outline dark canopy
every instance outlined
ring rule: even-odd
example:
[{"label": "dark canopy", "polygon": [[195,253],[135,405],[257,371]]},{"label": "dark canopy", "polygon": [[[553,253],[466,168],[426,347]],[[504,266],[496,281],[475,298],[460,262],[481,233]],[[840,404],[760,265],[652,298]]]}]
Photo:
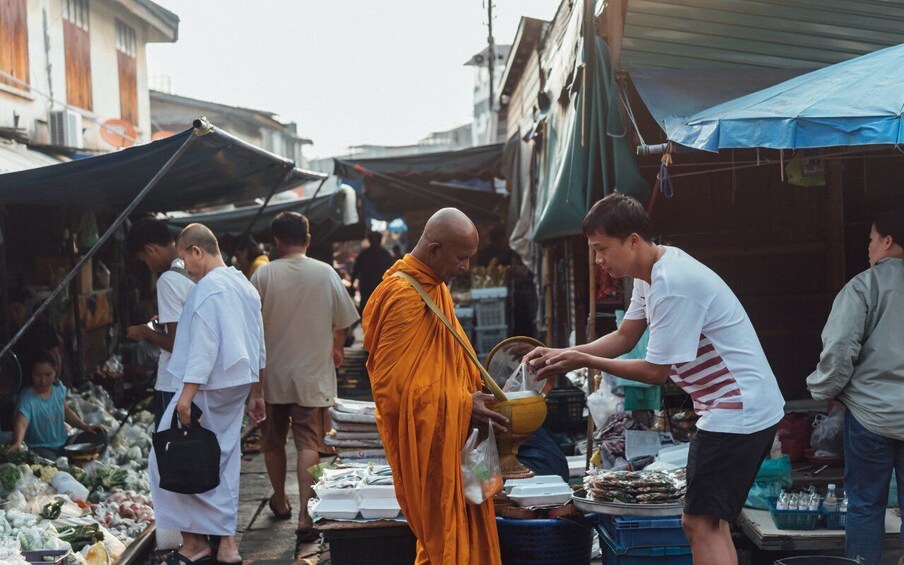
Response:
[{"label": "dark canopy", "polygon": [[[312,231],[333,231],[341,226],[357,224],[357,214],[353,214],[354,218],[347,225],[345,210],[349,193],[342,190],[312,199],[308,198],[275,204],[269,204],[255,220],[255,216],[259,211],[261,206],[249,206],[227,211],[192,214],[179,217],[169,217],[163,221],[178,230],[192,223],[201,223],[207,226],[218,235],[242,236],[246,231],[256,234],[267,233],[272,219],[278,214],[285,211],[293,211],[303,213],[312,225]],[[248,226],[254,220],[249,231]],[[350,203],[354,209],[354,202]]]},{"label": "dark canopy", "polygon": [[[214,128],[208,133],[199,137],[139,205],[135,212],[160,212],[190,209],[250,200],[297,186],[305,182],[325,178],[322,174],[297,169],[292,161],[267,152]],[[119,211],[124,209],[194,131],[190,129],[172,137],[116,152],[44,167],[0,175],[0,205],[23,204]]]},{"label": "dark canopy", "polygon": [[375,206],[376,210],[385,217],[398,216],[408,211],[449,206],[454,206],[470,213],[495,216],[500,213],[500,205],[505,197],[495,191],[493,179],[503,178],[502,165],[504,144],[495,144],[456,151],[439,152],[398,157],[367,159],[335,159],[334,174],[343,179],[363,181],[363,193]]}]

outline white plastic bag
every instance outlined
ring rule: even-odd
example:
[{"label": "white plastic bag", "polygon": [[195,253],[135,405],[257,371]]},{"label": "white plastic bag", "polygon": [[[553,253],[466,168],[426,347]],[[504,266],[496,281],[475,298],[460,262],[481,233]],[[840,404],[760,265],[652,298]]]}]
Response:
[{"label": "white plastic bag", "polygon": [[503,392],[515,392],[532,391],[541,392],[545,384],[544,380],[538,379],[532,367],[521,362],[503,386]]},{"label": "white plastic bag", "polygon": [[844,451],[843,446],[843,431],[845,408],[841,403],[831,403],[827,416],[817,415],[813,423],[814,429],[811,436],[810,445],[815,451],[815,455],[820,457],[827,456],[842,456]]},{"label": "white plastic bag", "polygon": [[478,430],[474,428],[462,450],[462,461],[461,465],[466,501],[477,506],[501,491],[503,487],[501,465],[495,439],[492,420],[490,421],[487,439],[478,444]]},{"label": "white plastic bag", "polygon": [[600,429],[604,428],[611,416],[617,413],[620,399],[612,393],[608,384],[604,381],[599,389],[588,396],[586,402],[588,410],[594,421],[596,428]]},{"label": "white plastic bag", "polygon": [[54,475],[51,481],[53,488],[60,494],[64,494],[69,495],[72,500],[77,501],[85,502],[89,494],[88,489],[80,483],[71,475],[64,471],[60,471]]}]

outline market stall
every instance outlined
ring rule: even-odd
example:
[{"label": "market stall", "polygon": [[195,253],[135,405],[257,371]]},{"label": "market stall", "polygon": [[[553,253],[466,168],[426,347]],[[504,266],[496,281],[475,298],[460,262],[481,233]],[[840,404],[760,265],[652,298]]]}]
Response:
[{"label": "market stall", "polygon": [[[0,562],[23,563],[24,557],[50,563],[52,555],[36,556],[22,551],[55,551],[65,562],[99,565],[136,559],[151,542],[154,518],[146,470],[153,418],[142,402],[151,383],[146,378],[133,381],[127,378],[120,335],[134,301],[125,285],[124,229],[130,215],[197,208],[267,197],[325,176],[297,169],[292,162],[249,145],[201,120],[195,121],[195,127],[173,137],[114,153],[0,176],[0,202],[10,213],[3,217],[2,297],[13,283],[32,293],[24,306],[31,313],[21,325],[13,326],[2,348],[2,383],[16,394],[22,384],[21,369],[10,352],[37,322],[58,333],[64,374],[58,375],[70,391],[69,406],[87,426],[101,425],[109,436],[109,445],[67,445],[64,457],[48,461],[25,449],[0,456],[3,483],[0,489]],[[50,228],[35,235],[34,222],[43,222]],[[135,385],[130,394],[122,394],[126,384]]]}]

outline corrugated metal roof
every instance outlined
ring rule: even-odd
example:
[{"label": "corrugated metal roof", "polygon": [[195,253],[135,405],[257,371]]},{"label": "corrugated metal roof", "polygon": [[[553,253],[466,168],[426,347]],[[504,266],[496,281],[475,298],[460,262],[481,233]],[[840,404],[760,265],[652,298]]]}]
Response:
[{"label": "corrugated metal roof", "polygon": [[893,45],[904,43],[904,0],[627,0],[621,68],[738,68],[749,67],[814,69],[843,61]]}]

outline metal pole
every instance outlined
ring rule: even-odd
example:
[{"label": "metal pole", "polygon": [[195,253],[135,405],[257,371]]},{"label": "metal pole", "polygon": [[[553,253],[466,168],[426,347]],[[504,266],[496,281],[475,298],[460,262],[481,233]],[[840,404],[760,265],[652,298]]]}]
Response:
[{"label": "metal pole", "polygon": [[293,172],[291,168],[284,177],[277,183],[274,186],[263,203],[247,226],[246,228],[239,238],[239,242],[247,236],[252,230],[254,224],[262,214],[279,187],[284,185]]},{"label": "metal pole", "polygon": [[300,212],[303,216],[313,203],[315,198],[316,198],[322,188],[329,177],[325,177],[327,178],[322,179],[320,183],[312,196],[308,202],[305,206]]},{"label": "metal pole", "polygon": [[174,165],[198,137],[211,131],[209,124],[195,121],[195,131],[186,140],[116,219],[98,240],[96,244],[83,256],[75,266],[58,284],[54,290],[35,311],[9,342],[5,345],[0,353],[0,360],[4,357],[27,331],[39,317],[60,294],[65,287],[70,283],[83,267],[112,235],[163,177]]},{"label": "metal pole", "polygon": [[490,118],[488,127],[487,142],[495,141],[493,116],[495,107],[494,88],[495,52],[495,43],[493,33],[493,0],[486,0],[487,4],[488,20],[488,62],[489,84],[489,116]]}]

